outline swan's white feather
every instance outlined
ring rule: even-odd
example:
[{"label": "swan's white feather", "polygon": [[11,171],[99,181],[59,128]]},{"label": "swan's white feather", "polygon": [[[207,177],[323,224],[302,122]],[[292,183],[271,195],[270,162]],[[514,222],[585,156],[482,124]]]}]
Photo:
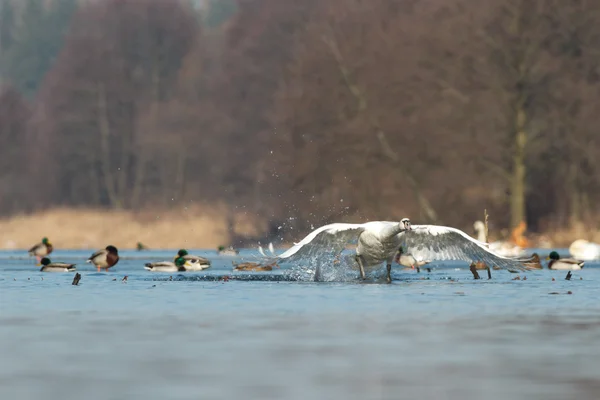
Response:
[{"label": "swan's white feather", "polygon": [[313,231],[302,240],[277,257],[291,262],[310,257],[323,255],[323,253],[328,253],[331,255],[337,255],[350,243],[356,243],[361,233],[368,229],[372,233],[377,234],[397,225],[397,222],[379,221],[372,221],[362,224],[338,223],[329,224],[321,227]]},{"label": "swan's white feather", "polygon": [[412,225],[412,230],[403,232],[399,234],[406,249],[417,261],[441,261],[446,260],[481,261],[490,266],[496,266],[502,268],[513,268],[521,270],[529,269],[522,264],[530,259],[526,258],[510,258],[504,257],[495,253],[488,248],[487,244],[475,239],[458,229],[450,227],[433,225]]}]

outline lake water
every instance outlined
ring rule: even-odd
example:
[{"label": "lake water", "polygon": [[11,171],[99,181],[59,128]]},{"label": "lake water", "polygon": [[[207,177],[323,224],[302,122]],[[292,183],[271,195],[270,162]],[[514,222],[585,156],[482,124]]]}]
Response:
[{"label": "lake water", "polygon": [[[214,263],[210,270],[192,273],[153,273],[143,270],[144,262],[171,259],[176,250],[143,252],[121,251],[121,260],[109,273],[98,273],[84,261],[91,251],[54,251],[52,260],[77,262],[82,278],[79,286],[70,285],[75,273],[43,273],[21,252],[0,251],[0,399],[464,399],[600,399],[600,264],[589,262],[567,282],[564,271],[541,270],[517,274],[492,270],[493,278],[475,281],[464,263],[435,264],[431,273],[393,269],[393,284],[362,284],[354,281],[321,283],[290,280],[301,275],[286,267],[271,273],[232,273],[231,260],[252,259],[254,251],[245,251],[237,258],[216,256],[215,252],[198,250],[189,253],[207,256]],[[225,275],[233,277],[228,281],[219,280]],[[527,280],[511,280],[518,275]]]}]

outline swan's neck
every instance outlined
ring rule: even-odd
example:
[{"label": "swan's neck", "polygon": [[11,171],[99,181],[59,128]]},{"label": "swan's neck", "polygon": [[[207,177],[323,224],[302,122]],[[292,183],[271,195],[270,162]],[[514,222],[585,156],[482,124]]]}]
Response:
[{"label": "swan's neck", "polygon": [[481,242],[487,242],[486,239],[484,231],[482,229],[478,229],[477,232],[477,240]]},{"label": "swan's neck", "polygon": [[403,231],[405,230],[402,225],[403,224],[399,223],[398,224],[386,227],[381,233],[381,237],[386,239],[397,235]]}]

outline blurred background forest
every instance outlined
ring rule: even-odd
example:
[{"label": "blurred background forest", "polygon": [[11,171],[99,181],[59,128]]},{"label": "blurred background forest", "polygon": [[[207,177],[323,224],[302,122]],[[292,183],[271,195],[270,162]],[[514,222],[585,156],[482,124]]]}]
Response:
[{"label": "blurred background forest", "polygon": [[[0,215],[5,218],[69,209],[138,214],[143,210],[215,210],[226,226],[218,241],[237,241],[236,225],[243,216],[256,237],[277,236],[296,239],[313,226],[334,221],[395,220],[407,216],[415,223],[439,223],[472,231],[472,224],[487,208],[496,231],[526,221],[531,232],[581,231],[597,232],[600,191],[600,143],[597,138],[600,97],[600,2],[585,0],[99,0],[0,0]],[[69,213],[61,221],[77,218]]]}]

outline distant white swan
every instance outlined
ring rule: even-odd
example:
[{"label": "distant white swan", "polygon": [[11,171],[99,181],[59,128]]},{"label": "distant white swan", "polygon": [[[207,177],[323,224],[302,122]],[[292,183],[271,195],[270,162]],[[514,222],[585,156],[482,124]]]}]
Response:
[{"label": "distant white swan", "polygon": [[570,254],[577,259],[587,261],[593,260],[600,259],[600,245],[583,239],[575,240],[570,246],[569,249]]},{"label": "distant white swan", "polygon": [[365,270],[371,270],[386,262],[387,272],[387,281],[391,283],[391,265],[400,246],[413,256],[416,262],[425,261],[448,260],[480,261],[500,268],[524,270],[529,269],[522,264],[526,259],[512,259],[498,255],[488,249],[486,244],[472,238],[465,233],[455,228],[432,225],[412,225],[407,217],[398,222],[376,221],[359,224],[336,223],[323,226],[313,231],[302,240],[276,258],[287,261],[295,262],[326,254],[337,257],[349,242],[358,242],[355,258],[360,271],[361,278],[365,280]]},{"label": "distant white swan", "polygon": [[[523,248],[508,241],[496,241],[488,244],[488,248],[493,252],[499,255],[506,257],[519,257],[523,256],[527,253]],[[485,234],[485,224],[481,221],[476,221],[474,224],[474,229],[477,235],[477,240],[483,243],[486,241]]]}]

